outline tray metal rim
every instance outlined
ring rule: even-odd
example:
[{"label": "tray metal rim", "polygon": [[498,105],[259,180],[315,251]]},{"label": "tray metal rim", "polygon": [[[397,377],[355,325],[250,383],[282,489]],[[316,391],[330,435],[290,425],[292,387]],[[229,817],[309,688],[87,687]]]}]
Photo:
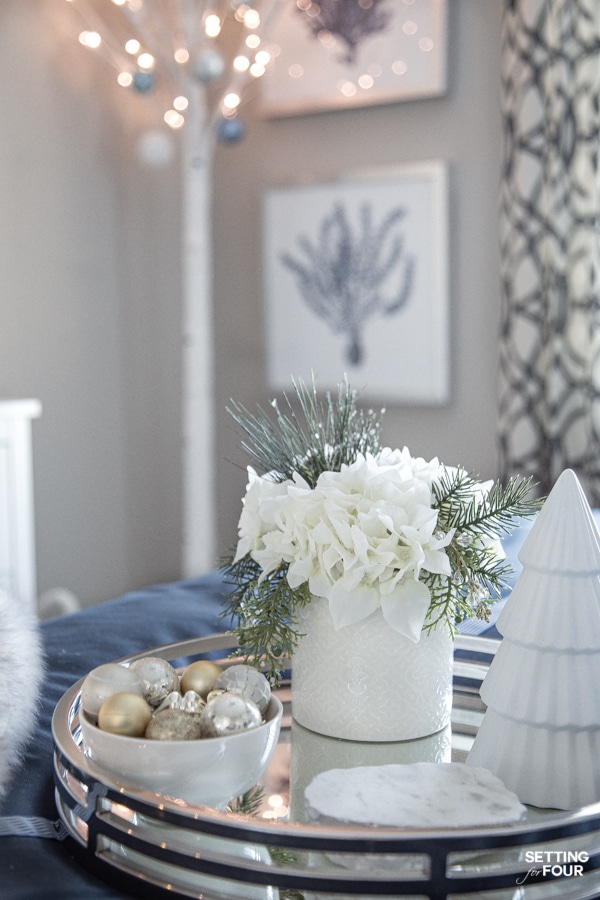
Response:
[{"label": "tray metal rim", "polygon": [[[349,840],[366,839],[381,845],[404,838],[407,842],[413,838],[444,842],[450,837],[460,845],[475,839],[506,838],[534,838],[545,832],[578,826],[582,828],[597,819],[600,829],[600,802],[567,811],[550,811],[540,820],[505,825],[470,828],[465,827],[409,828],[378,827],[375,831],[367,826],[353,826],[351,830],[326,824],[263,820],[196,804],[182,803],[159,793],[124,788],[106,771],[89,760],[74,740],[70,725],[72,710],[83,681],[83,677],[68,689],[56,705],[52,719],[52,730],[55,747],[55,767],[57,753],[90,782],[101,784],[122,801],[144,809],[160,809],[161,813],[182,822],[189,820],[190,824],[222,825],[229,833],[234,825],[249,836],[264,836],[273,841],[277,835],[286,835],[291,838],[329,839],[342,844]],[[217,650],[236,648],[237,642],[232,632],[170,643],[124,657],[119,662],[131,661],[146,655],[160,655],[168,659],[199,655]],[[456,649],[493,656],[500,642],[493,638],[459,635],[456,641]]]}]

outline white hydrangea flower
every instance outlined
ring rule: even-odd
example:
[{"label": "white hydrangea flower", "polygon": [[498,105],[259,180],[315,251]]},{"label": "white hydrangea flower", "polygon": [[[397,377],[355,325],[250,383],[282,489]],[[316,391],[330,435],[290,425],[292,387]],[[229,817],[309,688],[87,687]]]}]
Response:
[{"label": "white hydrangea flower", "polygon": [[249,467],[249,481],[239,528],[238,559],[249,553],[262,569],[262,579],[284,562],[289,565],[287,577],[292,590],[307,582],[311,593],[327,600],[336,627],[340,628],[367,617],[379,607],[390,627],[418,642],[431,599],[429,589],[419,578],[424,571],[449,576],[452,570],[445,549],[452,538],[452,532],[442,537],[436,534],[437,510],[432,509],[432,481],[442,472],[438,459],[428,461],[412,457],[406,447],[402,451],[385,448],[376,456],[361,456],[338,472],[326,471],[320,475],[313,490],[299,475],[278,484],[271,475],[260,477]]},{"label": "white hydrangea flower", "polygon": [[272,530],[276,522],[276,506],[279,501],[286,496],[287,490],[284,483],[278,483],[275,477],[270,474],[259,476],[253,468],[248,466],[248,482],[245,496],[242,501],[242,511],[238,526],[239,538],[235,556],[235,562],[239,560],[249,553],[253,555],[263,547],[263,536]]}]

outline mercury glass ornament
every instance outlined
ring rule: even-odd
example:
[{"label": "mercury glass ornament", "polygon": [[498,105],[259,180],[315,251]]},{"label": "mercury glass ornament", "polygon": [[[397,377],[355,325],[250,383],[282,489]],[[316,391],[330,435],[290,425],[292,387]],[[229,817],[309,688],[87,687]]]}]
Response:
[{"label": "mercury glass ornament", "polygon": [[206,698],[207,702],[215,697],[219,696],[223,693],[225,693],[225,689],[223,688],[219,688],[221,689],[214,689],[209,692]]},{"label": "mercury glass ornament", "polygon": [[202,729],[198,718],[180,709],[171,708],[156,713],[147,725],[145,732],[146,737],[153,740],[195,740],[202,737]]},{"label": "mercury glass ornament", "polygon": [[172,708],[176,709],[180,708],[182,697],[179,691],[171,691],[155,710],[155,714],[164,710]]},{"label": "mercury glass ornament", "polygon": [[253,729],[262,724],[262,717],[259,709],[254,702],[237,694],[225,692],[208,701],[200,717],[200,721],[203,737],[216,737],[225,736]]},{"label": "mercury glass ornament", "polygon": [[189,689],[181,699],[179,706],[180,709],[189,714],[197,715],[201,713],[207,702],[195,691]]},{"label": "mercury glass ornament", "polygon": [[143,696],[144,692],[144,682],[132,669],[117,663],[106,663],[95,668],[85,677],[81,691],[81,704],[84,711],[92,720],[96,720],[100,709],[107,698],[116,693],[125,691]]},{"label": "mercury glass ornament", "polygon": [[181,691],[184,695],[188,690],[193,690],[205,699],[213,687],[216,680],[222,672],[221,667],[216,663],[209,660],[198,660],[187,667],[184,671],[181,678]]},{"label": "mercury glass ornament", "polygon": [[112,695],[106,699],[100,708],[98,715],[98,725],[101,730],[115,734],[136,737],[143,735],[150,720],[152,712],[148,703],[138,694],[124,691]]},{"label": "mercury glass ornament", "polygon": [[251,700],[255,703],[263,715],[267,708],[272,694],[268,680],[259,670],[252,666],[243,664],[236,664],[226,669],[217,679],[214,685],[215,690],[223,689]]},{"label": "mercury glass ornament", "polygon": [[133,662],[130,667],[142,680],[144,684],[144,697],[151,706],[158,707],[170,692],[178,690],[179,686],[179,678],[175,669],[164,659],[157,657],[144,657]]}]

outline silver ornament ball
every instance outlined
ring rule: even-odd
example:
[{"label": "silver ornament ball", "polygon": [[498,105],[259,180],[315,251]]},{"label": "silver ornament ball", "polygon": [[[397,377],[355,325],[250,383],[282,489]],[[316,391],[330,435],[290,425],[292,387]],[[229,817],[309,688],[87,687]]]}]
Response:
[{"label": "silver ornament ball", "polygon": [[132,669],[117,663],[107,663],[94,668],[84,679],[81,691],[81,704],[84,711],[91,720],[95,721],[102,705],[108,697],[119,692],[127,691],[143,696],[144,692],[144,682]]},{"label": "silver ornament ball", "polygon": [[214,685],[215,690],[223,689],[232,693],[238,694],[254,702],[260,710],[264,714],[269,704],[271,693],[270,685],[266,677],[257,669],[252,666],[244,664],[236,664],[226,669],[217,679]]},{"label": "silver ornament ball", "polygon": [[206,704],[205,700],[194,690],[188,690],[181,699],[179,706],[180,709],[189,714],[197,715],[201,713]]},{"label": "silver ornament ball", "polygon": [[200,725],[204,737],[221,737],[231,735],[258,727],[262,722],[262,717],[260,711],[255,703],[237,694],[225,692],[208,701],[200,717]]},{"label": "silver ornament ball", "polygon": [[171,691],[177,691],[179,687],[179,678],[175,669],[164,659],[157,657],[144,657],[133,662],[130,667],[142,680],[144,684],[144,697],[151,706],[158,707]]},{"label": "silver ornament ball", "polygon": [[161,712],[165,709],[177,709],[181,708],[182,695],[177,691],[171,691],[165,698],[155,709],[155,713]]}]

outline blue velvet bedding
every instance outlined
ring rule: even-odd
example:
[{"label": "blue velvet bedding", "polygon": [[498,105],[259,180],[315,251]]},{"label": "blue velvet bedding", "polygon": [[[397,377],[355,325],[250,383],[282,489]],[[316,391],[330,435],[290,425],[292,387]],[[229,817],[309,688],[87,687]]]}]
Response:
[{"label": "blue velvet bedding", "polygon": [[[14,829],[7,817],[40,818],[52,823],[57,821],[53,787],[51,719],[55,705],[69,687],[97,665],[164,644],[225,630],[227,626],[219,617],[225,588],[217,572],[197,579],[152,587],[126,595],[112,602],[44,623],[42,631],[46,661],[46,672],[36,732],[28,747],[0,811],[0,896],[13,900],[87,900],[125,897],[91,875],[69,856],[66,846],[59,840],[6,833]],[[504,543],[508,557],[518,572],[520,568],[516,554],[530,525],[526,524]],[[480,630],[496,636],[484,623],[477,623],[470,633]]]}]

